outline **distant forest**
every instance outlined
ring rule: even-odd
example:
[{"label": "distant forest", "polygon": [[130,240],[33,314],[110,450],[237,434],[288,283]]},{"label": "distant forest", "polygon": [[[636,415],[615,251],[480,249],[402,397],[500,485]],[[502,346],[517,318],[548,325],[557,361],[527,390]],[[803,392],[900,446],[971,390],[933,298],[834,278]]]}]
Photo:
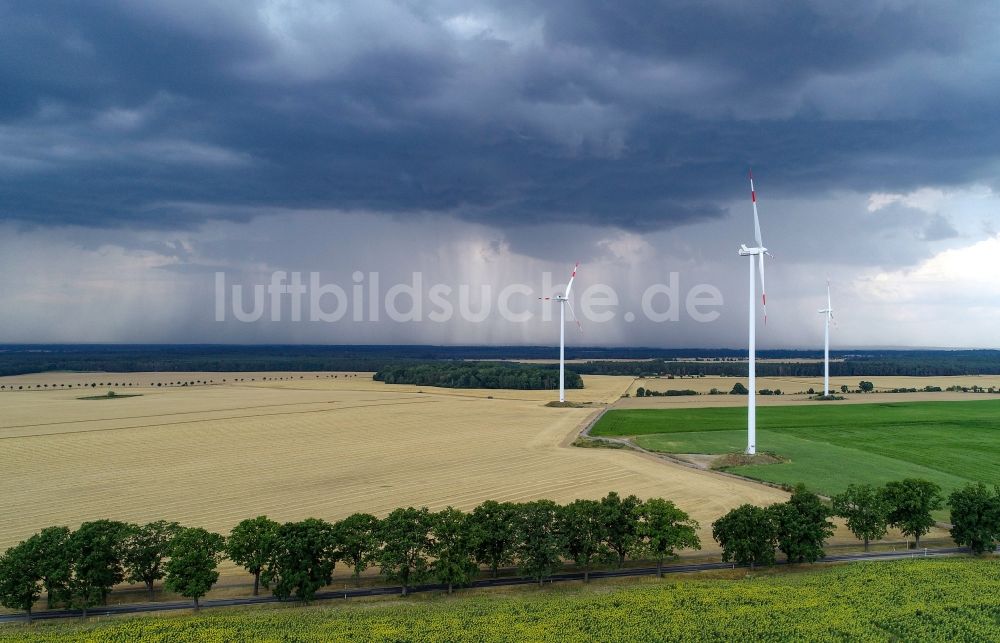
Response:
[{"label": "distant forest", "polygon": [[[980,351],[940,352],[901,352],[897,355],[859,356],[843,357],[844,361],[830,362],[830,376],[940,376],[986,374],[1000,374],[1000,351],[981,351],[992,354],[988,357],[977,355]],[[655,360],[624,362],[594,361],[572,366],[580,374],[632,375],[745,376],[747,372],[746,361],[677,361]],[[821,362],[758,362],[756,366],[756,375],[767,377],[816,377],[822,375],[823,366]]]},{"label": "distant forest", "polygon": [[[53,371],[114,372],[173,371],[234,372],[261,371],[381,371],[394,366],[473,361],[484,362],[508,359],[554,359],[558,350],[551,347],[331,346],[281,345],[0,345],[0,376]],[[742,376],[746,371],[745,350],[721,349],[577,348],[567,348],[567,358],[588,361],[570,366],[577,374],[651,375],[713,375]],[[981,374],[1000,374],[1000,350],[867,350],[831,352],[831,358],[843,360],[831,363],[831,376],[931,376]],[[821,363],[780,362],[758,362],[757,371],[760,376],[821,376]],[[817,359],[822,355],[819,351],[767,350],[757,352],[760,358],[769,360]],[[532,365],[536,371],[555,370],[555,364]],[[640,361],[609,361],[627,359]]]},{"label": "distant forest", "polygon": [[[471,362],[440,361],[436,362],[392,365],[376,373],[373,379],[390,384],[406,384],[455,388],[484,389],[508,389],[531,390],[558,389],[559,385],[558,370],[553,368],[496,362]],[[565,387],[569,389],[583,389],[583,381],[577,373],[567,370],[565,374]]]}]

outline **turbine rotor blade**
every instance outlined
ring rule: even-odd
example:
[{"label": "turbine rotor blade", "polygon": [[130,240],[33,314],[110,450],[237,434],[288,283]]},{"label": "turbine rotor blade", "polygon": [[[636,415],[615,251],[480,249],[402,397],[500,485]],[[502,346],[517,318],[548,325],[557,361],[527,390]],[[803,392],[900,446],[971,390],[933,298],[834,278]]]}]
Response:
[{"label": "turbine rotor blade", "polygon": [[766,297],[766,290],[764,272],[764,254],[768,254],[764,248],[758,215],[756,195],[751,168],[748,173],[750,183],[754,222],[754,228],[755,238],[758,250],[758,263],[760,274],[762,298],[762,304],[765,326],[767,322]]},{"label": "turbine rotor blade", "polygon": [[764,248],[762,238],[758,215],[756,198],[751,169],[749,176],[751,191],[751,196],[753,207],[755,238],[758,248]]},{"label": "turbine rotor blade", "polygon": [[577,262],[574,267],[569,281],[567,287],[564,297],[568,299],[569,297],[573,282],[575,279],[577,271],[579,266],[579,262]]},{"label": "turbine rotor blade", "polygon": [[570,312],[573,320],[576,324],[580,332],[583,333],[583,329],[581,324],[579,320],[575,314],[571,301],[567,299],[565,302],[569,307]]}]

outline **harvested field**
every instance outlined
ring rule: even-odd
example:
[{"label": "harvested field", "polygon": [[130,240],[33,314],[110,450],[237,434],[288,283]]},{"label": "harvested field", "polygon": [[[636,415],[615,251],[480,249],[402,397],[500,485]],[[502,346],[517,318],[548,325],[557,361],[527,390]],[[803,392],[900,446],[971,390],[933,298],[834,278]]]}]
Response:
[{"label": "harvested field", "polygon": [[[884,393],[879,391],[895,388],[923,388],[927,386],[938,386],[944,389],[953,386],[1000,388],[1000,375],[968,376],[896,377],[830,377],[831,390],[838,395],[844,395],[846,399],[823,403],[836,404],[917,401],[947,401],[989,399],[1000,399],[1000,394],[951,392]],[[747,385],[747,378],[710,376],[712,377],[637,378],[628,391],[630,396],[616,403],[616,408],[671,408],[729,406],[746,406],[746,396],[727,395],[737,382]],[[823,378],[782,378],[758,377],[756,389],[780,389],[784,394],[780,396],[757,396],[757,405],[786,405],[793,403],[819,404],[803,393],[810,388],[822,393]],[[653,397],[635,398],[635,392],[640,387],[660,392],[672,389],[691,389],[703,394],[699,396]],[[854,393],[840,394],[840,386],[845,384],[855,390],[862,379],[872,381],[876,388],[874,393],[862,394]],[[713,388],[726,394],[706,396]]]},{"label": "harvested field", "polygon": [[[0,440],[6,463],[0,471],[0,548],[6,548],[43,527],[107,517],[137,522],[166,519],[226,532],[240,519],[263,513],[282,521],[314,516],[334,521],[359,510],[382,515],[398,506],[426,505],[435,510],[451,505],[468,510],[485,499],[524,500],[547,497],[563,503],[579,497],[600,497],[610,491],[671,498],[702,523],[702,541],[711,548],[710,522],[733,506],[747,502],[766,504],[784,499],[785,493],[751,482],[694,469],[621,450],[568,448],[577,432],[602,404],[616,400],[633,382],[629,377],[585,377],[586,389],[567,391],[570,401],[592,402],[594,408],[545,408],[552,391],[480,391],[389,385],[371,381],[370,375],[274,373],[51,374],[0,378],[3,386],[46,384],[50,387],[0,392]],[[80,390],[58,385],[90,381],[124,383],[126,391],[143,395],[107,403],[79,400]],[[215,382],[185,387],[157,387],[154,383],[185,380]]]}]

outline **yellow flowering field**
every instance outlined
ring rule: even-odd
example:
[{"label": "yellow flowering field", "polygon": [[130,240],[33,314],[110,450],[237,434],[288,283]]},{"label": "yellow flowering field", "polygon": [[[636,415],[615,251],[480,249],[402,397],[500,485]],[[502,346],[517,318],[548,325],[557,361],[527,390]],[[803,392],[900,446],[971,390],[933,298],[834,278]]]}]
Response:
[{"label": "yellow flowering field", "polygon": [[566,640],[637,641],[676,640],[779,641],[983,641],[1000,640],[1000,560],[957,558],[861,563],[806,571],[732,579],[690,577],[657,581],[509,591],[483,591],[450,597],[421,597],[305,607],[211,610],[195,615],[124,618],[91,623],[48,623],[0,628],[1,641],[250,641],[562,641]]}]

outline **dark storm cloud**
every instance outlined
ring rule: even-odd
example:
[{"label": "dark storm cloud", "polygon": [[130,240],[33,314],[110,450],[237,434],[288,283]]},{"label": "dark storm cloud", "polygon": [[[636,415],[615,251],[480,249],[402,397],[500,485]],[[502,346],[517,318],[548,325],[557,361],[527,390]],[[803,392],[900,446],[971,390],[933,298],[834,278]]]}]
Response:
[{"label": "dark storm cloud", "polygon": [[318,208],[398,213],[433,211],[499,226],[570,221],[648,231],[723,215],[723,203],[743,193],[746,165],[758,167],[763,189],[793,197],[836,189],[895,191],[988,180],[1000,150],[996,106],[996,4],[759,2],[359,3],[178,2],[169,3],[0,3],[0,217],[32,223],[177,228],[214,218],[247,219],[262,208]]},{"label": "dark storm cloud", "polygon": [[910,52],[955,53],[964,48],[971,37],[989,35],[990,25],[978,21],[997,17],[982,4],[968,3],[947,8],[932,2],[795,2],[768,0],[750,3],[739,0],[686,1],[665,3],[654,0],[641,0],[628,3],[587,2],[569,1],[555,2],[545,30],[554,41],[566,41],[585,48],[601,47],[609,52],[629,52],[638,56],[670,60],[710,62],[721,67],[740,69],[742,79],[755,86],[782,83],[817,72],[841,72],[885,64],[887,60]]}]

